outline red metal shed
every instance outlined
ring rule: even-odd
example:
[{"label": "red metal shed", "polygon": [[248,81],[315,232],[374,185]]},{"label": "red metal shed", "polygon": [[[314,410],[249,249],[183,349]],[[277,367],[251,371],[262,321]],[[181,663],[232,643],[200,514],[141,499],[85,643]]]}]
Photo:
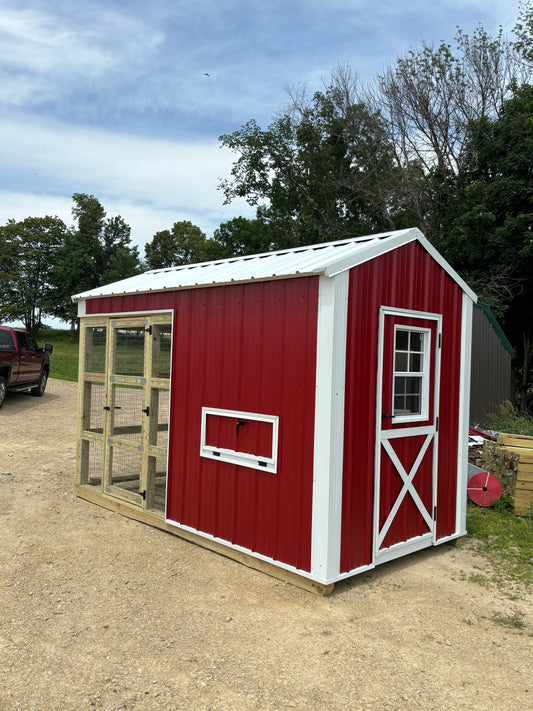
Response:
[{"label": "red metal shed", "polygon": [[476,296],[416,228],[247,257],[153,271],[75,296],[81,316],[78,495],[199,542],[252,565],[327,592],[335,582],[407,553],[454,539],[465,534],[468,420],[472,311]]}]

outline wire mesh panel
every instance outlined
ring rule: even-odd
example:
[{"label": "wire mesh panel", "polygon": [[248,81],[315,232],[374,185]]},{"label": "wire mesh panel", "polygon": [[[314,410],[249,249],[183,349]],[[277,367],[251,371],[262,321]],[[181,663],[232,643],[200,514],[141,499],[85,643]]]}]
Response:
[{"label": "wire mesh panel", "polygon": [[113,329],[115,341],[114,340],[115,352],[114,374],[122,375],[133,375],[142,376],[144,372],[145,325],[137,327],[118,327]]},{"label": "wire mesh panel", "polygon": [[141,442],[142,434],[143,403],[144,395],[144,388],[140,386],[129,387],[124,385],[119,385],[112,388],[112,395],[111,416],[112,424],[110,430],[110,436],[115,436],[124,439]]},{"label": "wire mesh panel", "polygon": [[107,328],[104,326],[89,326],[84,329],[85,348],[84,359],[84,367],[86,372],[97,373],[104,373],[106,365],[106,340]]},{"label": "wire mesh panel", "polygon": [[150,407],[149,444],[152,446],[167,448],[168,444],[168,428],[169,406],[169,391],[164,389],[151,388]]},{"label": "wire mesh panel", "polygon": [[94,487],[101,487],[102,483],[103,442],[83,440],[81,448],[81,483]]},{"label": "wire mesh panel", "polygon": [[171,348],[171,324],[157,325],[153,327],[152,354],[152,377],[159,378],[170,378]]},{"label": "wire mesh panel", "polygon": [[142,453],[117,447],[113,447],[109,454],[109,485],[137,495],[140,490],[141,468],[141,454]]},{"label": "wire mesh panel", "polygon": [[154,457],[150,456],[148,459],[148,485],[146,497],[146,507],[156,512],[165,513],[166,482],[167,474],[167,462],[166,457]]},{"label": "wire mesh panel", "polygon": [[103,434],[104,418],[105,392],[105,388],[104,383],[87,382],[85,385],[85,395],[83,421],[83,429],[95,433]]}]

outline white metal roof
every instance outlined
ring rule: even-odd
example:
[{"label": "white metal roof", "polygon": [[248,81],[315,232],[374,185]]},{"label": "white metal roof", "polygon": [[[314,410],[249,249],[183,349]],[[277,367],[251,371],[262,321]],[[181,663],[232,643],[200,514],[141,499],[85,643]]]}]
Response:
[{"label": "white metal roof", "polygon": [[100,297],[138,293],[144,293],[263,280],[320,274],[335,275],[412,241],[417,240],[475,302],[477,298],[474,293],[422,234],[417,228],[401,230],[272,252],[188,265],[154,270],[71,296],[74,302]]}]

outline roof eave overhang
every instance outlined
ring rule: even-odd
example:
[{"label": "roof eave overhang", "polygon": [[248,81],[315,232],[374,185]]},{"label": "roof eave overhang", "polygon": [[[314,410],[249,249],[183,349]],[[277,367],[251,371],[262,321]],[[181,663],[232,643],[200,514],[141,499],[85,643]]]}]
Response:
[{"label": "roof eave overhang", "polygon": [[413,241],[418,241],[421,245],[471,299],[475,303],[478,297],[468,285],[424,236],[418,228],[412,228],[400,232],[386,240],[377,240],[359,249],[356,253],[330,263],[324,271],[327,276],[333,277],[342,272],[352,268],[383,255]]},{"label": "roof eave overhang", "polygon": [[163,293],[169,291],[180,291],[193,289],[242,284],[254,282],[262,282],[311,276],[315,276],[326,273],[324,266],[313,270],[283,274],[277,274],[261,277],[250,277],[239,279],[224,280],[205,283],[200,283],[177,285],[162,286],[156,289],[141,289],[133,291],[126,290],[103,293],[94,293],[94,291],[90,291],[71,296],[73,302],[78,302],[110,297],[114,297]]}]

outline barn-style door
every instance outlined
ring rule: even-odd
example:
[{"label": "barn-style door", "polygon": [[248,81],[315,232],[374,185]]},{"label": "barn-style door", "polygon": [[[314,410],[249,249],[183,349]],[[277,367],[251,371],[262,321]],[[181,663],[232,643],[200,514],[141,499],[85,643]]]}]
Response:
[{"label": "barn-style door", "polygon": [[380,314],[377,395],[374,528],[374,559],[376,563],[385,561],[432,544],[435,530],[438,435],[438,416],[441,322],[439,315],[382,308]]},{"label": "barn-style door", "polygon": [[81,433],[80,484],[96,488],[103,494],[153,512],[164,513],[165,507],[169,400],[171,334],[170,315],[145,316],[99,320],[87,319],[82,322],[82,360]]}]

